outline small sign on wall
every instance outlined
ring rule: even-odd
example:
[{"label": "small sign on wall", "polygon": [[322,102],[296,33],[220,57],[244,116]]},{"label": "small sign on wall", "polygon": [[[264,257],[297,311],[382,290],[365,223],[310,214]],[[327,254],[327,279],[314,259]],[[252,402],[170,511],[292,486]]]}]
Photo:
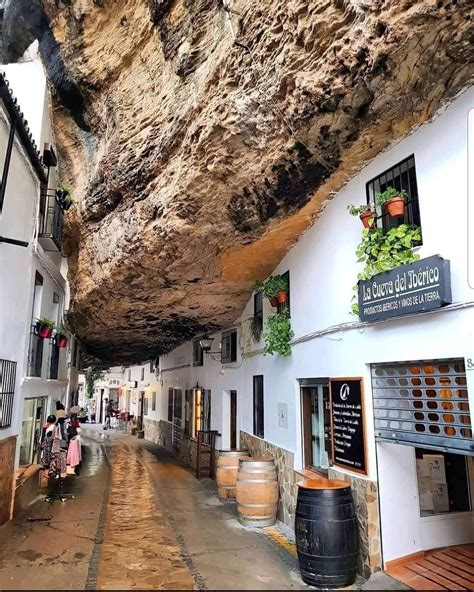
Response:
[{"label": "small sign on wall", "polygon": [[278,424],[280,428],[288,429],[288,405],[285,403],[278,403]]},{"label": "small sign on wall", "polygon": [[337,378],[330,380],[331,443],[332,447],[333,465],[362,474],[367,474],[366,447],[365,439],[362,378]]}]

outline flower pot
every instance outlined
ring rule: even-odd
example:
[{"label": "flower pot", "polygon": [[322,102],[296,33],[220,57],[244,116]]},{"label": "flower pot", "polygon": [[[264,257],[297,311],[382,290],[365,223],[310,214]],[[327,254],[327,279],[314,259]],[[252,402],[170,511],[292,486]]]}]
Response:
[{"label": "flower pot", "polygon": [[278,305],[278,298],[274,296],[269,299],[272,307],[277,307]]},{"label": "flower pot", "polygon": [[140,439],[144,439],[144,430],[137,430],[137,438]]},{"label": "flower pot", "polygon": [[61,201],[61,206],[64,211],[65,211],[69,210],[72,204],[72,202],[70,201]]},{"label": "flower pot", "polygon": [[44,338],[50,338],[52,335],[52,329],[46,325],[40,324],[38,326],[37,324],[37,329],[39,337]]},{"label": "flower pot", "polygon": [[390,216],[395,217],[403,216],[404,212],[405,204],[405,199],[400,196],[396,196],[386,202],[387,210]]},{"label": "flower pot", "polygon": [[57,338],[57,346],[60,348],[66,348],[67,344],[67,337],[66,337],[62,335]]},{"label": "flower pot", "polygon": [[371,228],[374,226],[375,220],[375,213],[371,211],[365,211],[367,212],[362,212],[359,217],[362,222],[364,227],[367,228]]},{"label": "flower pot", "polygon": [[287,302],[287,293],[286,291],[282,291],[278,293],[277,300],[280,305]]}]

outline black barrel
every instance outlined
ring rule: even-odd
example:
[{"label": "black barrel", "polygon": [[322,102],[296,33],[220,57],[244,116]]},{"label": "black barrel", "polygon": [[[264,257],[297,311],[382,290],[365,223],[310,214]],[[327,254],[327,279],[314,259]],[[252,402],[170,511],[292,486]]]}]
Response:
[{"label": "black barrel", "polygon": [[340,588],[353,584],[356,578],[359,552],[359,539],[354,505],[350,485],[342,481],[327,480],[324,484],[315,480],[309,480],[298,484],[298,491],[295,526],[297,550],[301,575],[304,582],[317,587],[328,588]]}]

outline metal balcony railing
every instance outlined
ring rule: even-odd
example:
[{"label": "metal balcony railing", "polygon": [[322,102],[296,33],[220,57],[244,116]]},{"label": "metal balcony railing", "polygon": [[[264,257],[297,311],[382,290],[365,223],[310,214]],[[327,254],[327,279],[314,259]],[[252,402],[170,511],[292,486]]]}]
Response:
[{"label": "metal balcony railing", "polygon": [[30,341],[28,357],[28,366],[27,375],[31,377],[41,377],[43,357],[44,339],[39,337],[39,336],[36,332],[34,327],[33,327],[30,334]]},{"label": "metal balcony railing", "polygon": [[62,242],[64,214],[63,210],[56,196],[56,190],[49,189],[41,193],[40,222],[38,240],[45,251],[60,251]]}]

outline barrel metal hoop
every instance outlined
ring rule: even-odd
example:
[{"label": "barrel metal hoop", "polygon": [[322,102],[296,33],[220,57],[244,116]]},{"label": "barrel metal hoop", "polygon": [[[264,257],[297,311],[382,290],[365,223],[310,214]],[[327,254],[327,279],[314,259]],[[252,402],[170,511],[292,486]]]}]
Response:
[{"label": "barrel metal hoop", "polygon": [[237,482],[248,483],[272,483],[277,482],[277,479],[263,480],[243,479],[237,478]]},{"label": "barrel metal hoop", "polygon": [[240,502],[238,502],[237,505],[238,507],[255,508],[266,508],[274,506],[278,505],[277,504],[277,502],[265,504],[244,504]]}]

